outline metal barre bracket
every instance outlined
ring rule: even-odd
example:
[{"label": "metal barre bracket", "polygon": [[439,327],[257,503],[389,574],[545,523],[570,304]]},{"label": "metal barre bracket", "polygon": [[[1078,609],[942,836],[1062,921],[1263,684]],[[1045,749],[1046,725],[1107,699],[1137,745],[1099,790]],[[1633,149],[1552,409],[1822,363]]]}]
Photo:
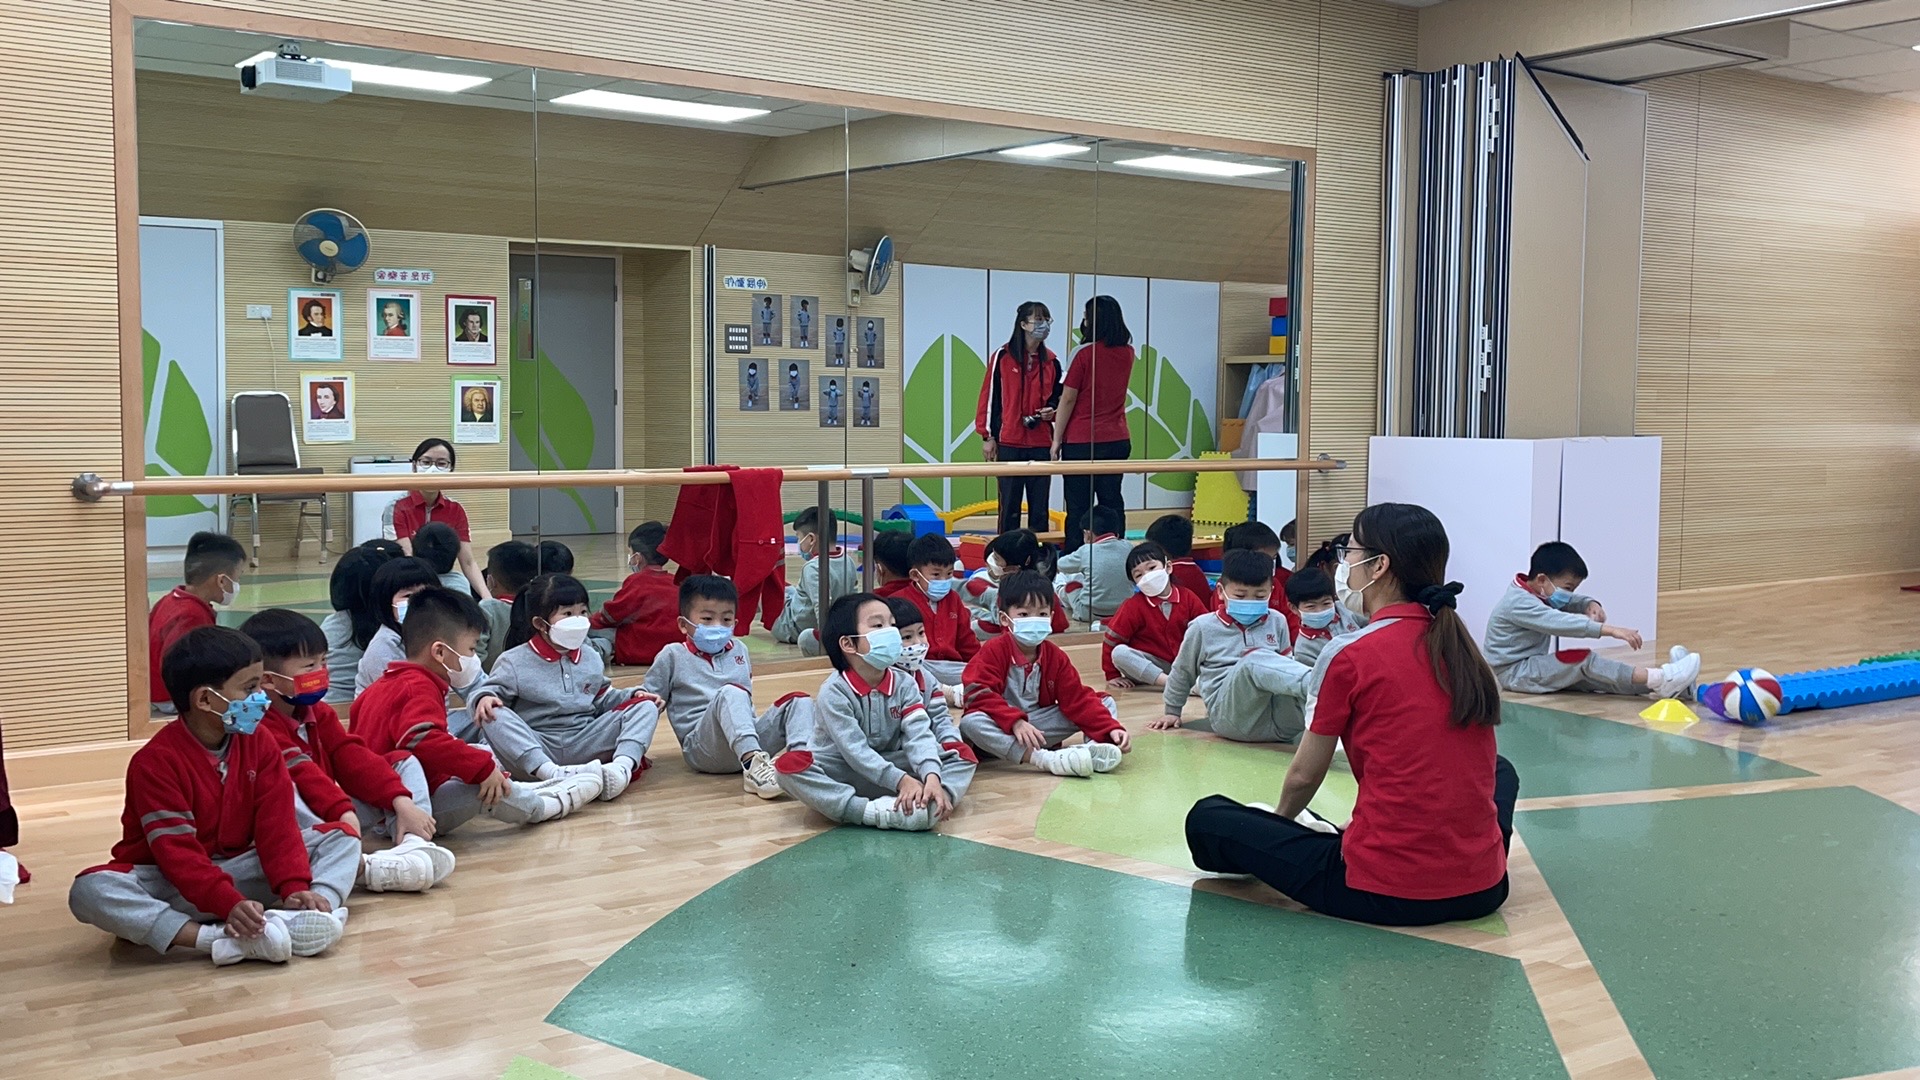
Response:
[{"label": "metal barre bracket", "polygon": [[86,502],[99,502],[108,492],[111,486],[97,474],[89,472],[76,474],[71,484],[71,493],[76,499]]}]

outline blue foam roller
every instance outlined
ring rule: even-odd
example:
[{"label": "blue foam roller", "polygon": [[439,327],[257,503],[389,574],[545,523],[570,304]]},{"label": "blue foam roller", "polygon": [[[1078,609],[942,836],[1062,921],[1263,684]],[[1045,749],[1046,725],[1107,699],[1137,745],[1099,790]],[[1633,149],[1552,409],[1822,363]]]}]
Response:
[{"label": "blue foam roller", "polygon": [[1920,661],[1897,662],[1849,666],[1778,676],[1783,695],[1781,713],[1814,708],[1836,708],[1916,696],[1920,696]]}]

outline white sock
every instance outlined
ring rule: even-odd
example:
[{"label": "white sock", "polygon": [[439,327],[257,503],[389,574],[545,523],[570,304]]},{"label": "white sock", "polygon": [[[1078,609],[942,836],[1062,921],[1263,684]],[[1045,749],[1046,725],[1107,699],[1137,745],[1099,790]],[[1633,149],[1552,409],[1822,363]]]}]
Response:
[{"label": "white sock", "polygon": [[1647,686],[1649,690],[1657,690],[1664,684],[1666,676],[1662,667],[1656,666],[1647,669]]},{"label": "white sock", "polygon": [[200,924],[197,934],[194,947],[197,951],[210,954],[213,950],[213,945],[216,940],[226,936],[226,931],[223,924]]},{"label": "white sock", "polygon": [[546,781],[555,779],[562,775],[560,768],[550,760],[533,771],[533,779],[540,781]]},{"label": "white sock", "polygon": [[625,768],[630,774],[638,772],[639,768],[639,763],[630,757],[623,755],[619,755],[614,758],[612,762],[613,766],[620,766]]}]

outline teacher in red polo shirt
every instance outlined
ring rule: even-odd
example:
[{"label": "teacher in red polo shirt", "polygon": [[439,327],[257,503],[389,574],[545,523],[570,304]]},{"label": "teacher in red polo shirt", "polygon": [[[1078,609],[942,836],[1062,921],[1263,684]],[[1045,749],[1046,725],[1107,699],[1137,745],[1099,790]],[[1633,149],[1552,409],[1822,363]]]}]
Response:
[{"label": "teacher in red polo shirt", "polygon": [[[1274,810],[1215,795],[1196,803],[1185,822],[1194,865],[1212,872],[1250,874],[1306,906],[1331,916],[1381,925],[1425,925],[1484,917],[1500,907],[1509,894],[1506,863],[1519,780],[1511,765],[1495,751],[1501,701],[1494,677],[1454,609],[1460,583],[1444,583],[1449,544],[1441,523],[1427,509],[1409,504],[1382,503],[1361,512],[1335,569],[1340,601],[1371,616],[1366,629],[1330,643],[1315,666],[1307,708],[1307,725]],[[1342,833],[1306,809],[1333,760],[1340,739],[1359,789],[1353,818]]]},{"label": "teacher in red polo shirt", "polygon": [[[1130,458],[1132,447],[1126,413],[1127,392],[1136,353],[1119,302],[1109,295],[1096,295],[1087,301],[1079,330],[1084,344],[1071,356],[1054,418],[1051,457],[1058,461],[1116,460]],[[1064,552],[1072,552],[1083,544],[1088,512],[1096,502],[1125,511],[1121,473],[1102,475],[1066,475],[1062,477],[1065,508]]]},{"label": "teacher in red polo shirt", "polygon": [[[437,490],[423,488],[410,491],[394,503],[392,509],[393,538],[409,556],[413,554],[411,537],[430,521],[442,522],[452,527],[460,542],[458,565],[470,584],[476,599],[488,599],[490,595],[472,551],[468,518],[463,506]],[[457,459],[453,447],[446,439],[428,438],[419,443],[411,459],[414,473],[423,476],[452,473]]]}]

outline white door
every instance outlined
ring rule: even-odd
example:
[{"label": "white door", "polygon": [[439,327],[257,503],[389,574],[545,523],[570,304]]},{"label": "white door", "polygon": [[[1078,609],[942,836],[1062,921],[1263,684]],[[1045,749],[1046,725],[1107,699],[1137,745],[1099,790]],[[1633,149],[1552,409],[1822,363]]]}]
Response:
[{"label": "white door", "polygon": [[[221,222],[143,217],[139,230],[145,466],[147,476],[209,475],[224,472],[222,227]],[[183,495],[146,498],[148,548],[183,546],[195,531],[220,528],[219,504],[216,497]]]}]

